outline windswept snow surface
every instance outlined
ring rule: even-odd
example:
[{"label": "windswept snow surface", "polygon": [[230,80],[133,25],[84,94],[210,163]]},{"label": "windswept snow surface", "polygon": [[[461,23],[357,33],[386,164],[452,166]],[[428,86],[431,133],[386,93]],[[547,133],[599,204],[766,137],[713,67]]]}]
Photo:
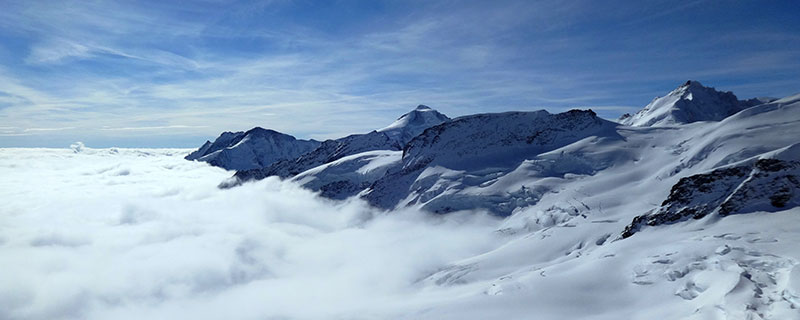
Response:
[{"label": "windswept snow surface", "polygon": [[626,199],[637,199],[629,208],[641,213],[653,208],[666,199],[670,189],[680,178],[702,173],[797,143],[800,136],[800,99],[794,96],[749,108],[718,122],[700,122],[671,127],[632,127],[615,124],[598,118],[589,111],[575,110],[557,115],[545,112],[507,113],[466,116],[432,128],[411,141],[404,151],[403,164],[399,169],[392,170],[361,194],[370,204],[387,209],[412,206],[438,213],[445,213],[465,209],[482,208],[501,216],[511,215],[522,208],[531,206],[548,207],[548,203],[566,203],[619,191],[618,196],[605,201],[617,203]]}]

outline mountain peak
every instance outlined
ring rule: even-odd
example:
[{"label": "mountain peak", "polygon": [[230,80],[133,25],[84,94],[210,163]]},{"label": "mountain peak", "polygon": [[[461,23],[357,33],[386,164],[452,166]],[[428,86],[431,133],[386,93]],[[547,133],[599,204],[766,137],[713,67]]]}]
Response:
[{"label": "mountain peak", "polygon": [[703,86],[699,81],[689,80],[665,96],[657,98],[634,115],[624,115],[618,121],[623,124],[634,126],[670,126],[702,121],[719,121],[744,109],[753,105],[753,102],[741,101],[731,92],[721,92],[712,87]]},{"label": "mountain peak", "polygon": [[705,93],[710,95],[729,94],[733,95],[733,93],[729,91],[725,92],[721,91],[717,91],[714,87],[708,87],[704,85],[698,81],[693,80],[689,80],[671,92],[670,95],[684,95],[692,93],[702,94]]},{"label": "mountain peak", "polygon": [[401,147],[413,138],[421,133],[426,129],[433,126],[449,121],[449,117],[428,106],[420,104],[413,110],[403,115],[390,125],[377,131],[385,134],[397,142]]},{"label": "mountain peak", "polygon": [[310,151],[317,147],[321,143],[314,140],[300,140],[290,135],[284,134],[271,129],[265,129],[261,127],[255,127],[245,132],[225,132],[212,142],[208,141],[197,150],[187,155],[184,159],[201,161],[230,170],[244,170],[264,167],[278,161],[293,158]]},{"label": "mountain peak", "polygon": [[699,81],[693,80],[688,80],[680,87],[693,87],[697,88],[698,87],[705,88]]},{"label": "mountain peak", "polygon": [[285,134],[275,131],[271,129],[267,129],[257,126],[245,132],[245,135],[256,134],[261,134],[268,135],[266,134],[273,135],[285,135]]}]

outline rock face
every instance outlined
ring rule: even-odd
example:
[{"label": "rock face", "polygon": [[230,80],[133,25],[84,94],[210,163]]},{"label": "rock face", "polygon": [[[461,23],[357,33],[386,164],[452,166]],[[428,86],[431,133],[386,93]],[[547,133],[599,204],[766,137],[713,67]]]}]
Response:
[{"label": "rock face", "polygon": [[384,133],[391,139],[395,141],[400,148],[404,146],[415,137],[420,134],[426,129],[450,120],[450,118],[439,112],[425,105],[419,105],[417,108],[403,115],[390,125],[377,131]]},{"label": "rock face", "polygon": [[772,101],[768,98],[757,98],[741,101],[731,92],[723,92],[717,91],[713,88],[703,86],[700,82],[690,80],[663,97],[656,98],[644,108],[633,115],[627,114],[623,115],[618,121],[623,124],[633,126],[653,127],[662,126],[670,126],[701,121],[719,121],[744,109]]},{"label": "rock face", "polygon": [[714,170],[708,173],[694,175],[680,179],[672,188],[668,197],[655,212],[635,217],[622,233],[623,238],[629,237],[646,226],[655,226],[671,224],[691,219],[700,219],[715,213],[722,216],[760,211],[775,211],[788,206],[794,207],[800,204],[800,160],[783,160],[767,158],[750,161],[750,163]]},{"label": "rock face", "polygon": [[313,140],[299,140],[292,136],[275,131],[257,127],[245,132],[226,132],[220,135],[213,143],[208,141],[196,151],[187,155],[184,159],[208,162],[209,164],[231,170],[245,170],[266,167],[280,160],[291,159],[308,152],[319,146],[320,142]]}]

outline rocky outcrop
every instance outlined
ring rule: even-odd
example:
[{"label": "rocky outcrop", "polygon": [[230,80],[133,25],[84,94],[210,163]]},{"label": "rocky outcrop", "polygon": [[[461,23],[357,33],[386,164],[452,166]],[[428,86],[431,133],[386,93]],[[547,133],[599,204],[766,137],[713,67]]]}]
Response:
[{"label": "rocky outcrop", "polygon": [[800,161],[765,158],[752,161],[747,164],[723,168],[683,178],[673,186],[668,197],[655,212],[635,217],[622,233],[623,238],[629,237],[647,226],[657,226],[671,224],[692,219],[700,219],[712,214],[717,214],[722,217],[733,214],[740,214],[758,211],[776,211],[791,206],[800,205]]}]

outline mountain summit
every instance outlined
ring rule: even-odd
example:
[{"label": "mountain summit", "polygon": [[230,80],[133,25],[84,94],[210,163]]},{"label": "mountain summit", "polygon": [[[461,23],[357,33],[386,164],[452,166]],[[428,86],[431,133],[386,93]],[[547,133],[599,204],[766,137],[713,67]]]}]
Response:
[{"label": "mountain summit", "polygon": [[656,98],[646,106],[634,115],[626,114],[619,118],[619,122],[626,125],[651,127],[662,126],[669,126],[700,121],[719,121],[744,109],[766,102],[759,99],[740,100],[731,92],[721,92],[712,87],[706,87],[697,81],[689,80],[665,96]]},{"label": "mountain summit", "polygon": [[320,142],[313,140],[301,140],[289,135],[272,130],[256,127],[245,132],[224,132],[213,142],[207,141],[197,150],[187,155],[184,159],[201,161],[230,170],[244,170],[264,167],[280,160],[291,159],[310,151],[319,146]]},{"label": "mountain summit", "polygon": [[390,125],[376,131],[384,133],[392,139],[396,141],[398,145],[403,146],[426,129],[433,126],[449,121],[449,117],[425,105],[419,105],[413,110],[403,115]]}]

